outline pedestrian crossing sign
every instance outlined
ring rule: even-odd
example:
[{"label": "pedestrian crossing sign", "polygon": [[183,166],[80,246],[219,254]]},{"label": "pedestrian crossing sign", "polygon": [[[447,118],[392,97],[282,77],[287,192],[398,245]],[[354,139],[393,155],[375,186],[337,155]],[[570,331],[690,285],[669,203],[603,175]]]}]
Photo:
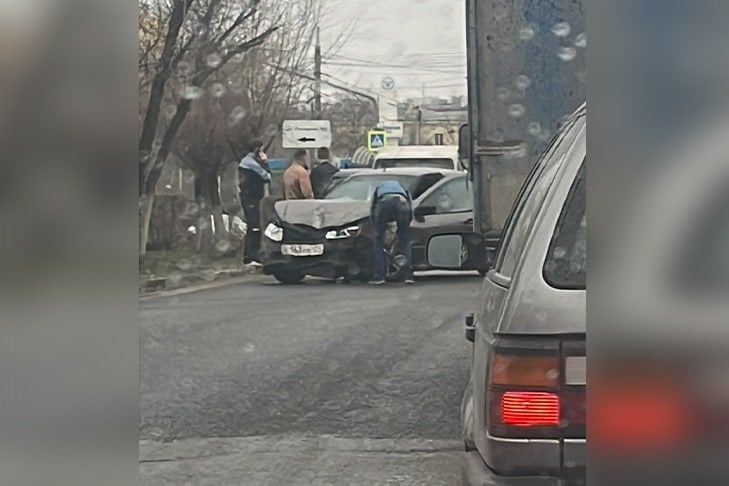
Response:
[{"label": "pedestrian crossing sign", "polygon": [[368,149],[371,151],[376,151],[385,147],[386,143],[387,136],[385,130],[369,130],[368,133]]}]

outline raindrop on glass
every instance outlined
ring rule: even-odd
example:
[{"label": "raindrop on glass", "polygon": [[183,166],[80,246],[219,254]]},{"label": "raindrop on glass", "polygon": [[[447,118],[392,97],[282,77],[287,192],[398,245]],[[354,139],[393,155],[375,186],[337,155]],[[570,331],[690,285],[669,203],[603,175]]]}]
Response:
[{"label": "raindrop on glass", "polygon": [[[186,170],[187,171],[183,171],[183,179],[185,183],[190,184],[194,183],[195,181],[195,175],[192,171]],[[193,203],[191,203],[188,207],[192,212],[196,212],[197,210],[197,204]]]},{"label": "raindrop on glass", "polygon": [[531,81],[528,76],[524,75],[520,75],[516,77],[515,81],[515,85],[518,89],[522,90],[526,90],[530,85]]},{"label": "raindrop on glass", "polygon": [[509,12],[509,10],[506,5],[502,4],[504,3],[500,3],[496,5],[495,5],[493,9],[493,14],[495,19],[500,20],[502,20],[506,18]]},{"label": "raindrop on glass", "polygon": [[586,46],[586,35],[583,31],[583,33],[578,34],[574,40],[573,45],[578,48],[585,48]]},{"label": "raindrop on glass", "polygon": [[501,101],[507,101],[511,94],[509,89],[504,87],[499,87],[501,88],[497,88],[496,93],[497,98]]},{"label": "raindrop on glass", "polygon": [[525,113],[526,111],[523,105],[519,104],[513,104],[509,106],[508,111],[509,116],[510,116],[514,118],[518,118],[522,117]]},{"label": "raindrop on glass", "polygon": [[191,100],[195,100],[200,98],[203,94],[203,90],[196,86],[185,86],[181,92],[181,98]]},{"label": "raindrop on glass", "polygon": [[571,30],[569,23],[565,22],[560,22],[555,24],[552,28],[552,32],[555,36],[560,37],[565,37],[570,34]]},{"label": "raindrop on glass", "polygon": [[214,83],[210,88],[210,95],[215,98],[219,98],[222,97],[225,92],[225,88],[223,84],[221,83]]},{"label": "raindrop on glass", "polygon": [[168,105],[164,110],[165,114],[168,118],[172,118],[176,113],[177,109],[176,110],[176,106],[172,105]]},{"label": "raindrop on glass", "polygon": [[222,57],[217,53],[212,53],[207,56],[206,60],[206,64],[210,67],[212,68],[216,68],[220,65],[222,61]]},{"label": "raindrop on glass", "polygon": [[563,61],[568,62],[574,60],[577,54],[576,48],[572,47],[560,47],[557,51],[557,56]]},{"label": "raindrop on glass", "polygon": [[555,369],[551,369],[546,372],[546,378],[550,380],[556,380],[559,376],[559,371]]},{"label": "raindrop on glass", "polygon": [[519,37],[521,41],[527,42],[533,39],[536,35],[537,29],[532,23],[521,28],[519,32]]},{"label": "raindrop on glass", "polygon": [[529,122],[527,125],[527,131],[530,135],[534,136],[538,136],[540,133],[542,129],[541,128],[541,124],[538,122]]},{"label": "raindrop on glass", "polygon": [[193,69],[191,64],[187,62],[183,61],[178,64],[177,69],[178,74],[182,76],[188,76],[192,73]]},{"label": "raindrop on glass", "polygon": [[548,129],[547,131],[546,127],[544,130],[543,128],[538,137],[540,141],[545,141],[549,140],[551,134],[550,133]]},{"label": "raindrop on glass", "polygon": [[249,343],[245,345],[244,345],[243,349],[244,351],[249,353],[255,351],[256,348],[254,344],[250,343]]},{"label": "raindrop on glass", "polygon": [[237,53],[231,58],[232,62],[236,63],[240,63],[243,62],[244,58],[244,54],[242,53]]},{"label": "raindrop on glass", "polygon": [[241,106],[235,106],[232,111],[230,115],[231,119],[237,122],[238,121],[242,120],[246,115],[246,110]]},{"label": "raindrop on glass", "polygon": [[189,377],[186,377],[182,379],[181,384],[183,387],[190,388],[194,386],[195,384],[193,379]]},{"label": "raindrop on glass", "polygon": [[168,275],[167,279],[171,284],[176,285],[182,280],[182,276],[179,272],[174,272],[169,275]]}]

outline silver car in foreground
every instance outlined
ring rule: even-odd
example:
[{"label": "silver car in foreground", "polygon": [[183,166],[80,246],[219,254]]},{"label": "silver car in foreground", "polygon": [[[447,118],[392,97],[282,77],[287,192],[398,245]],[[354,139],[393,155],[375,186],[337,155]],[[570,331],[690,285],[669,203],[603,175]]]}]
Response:
[{"label": "silver car in foreground", "polygon": [[[473,343],[469,385],[463,398],[462,415],[466,453],[463,468],[464,483],[468,485],[579,485],[585,482],[586,429],[585,425],[586,361],[586,218],[585,207],[586,109],[584,104],[563,126],[529,174],[516,200],[503,234],[496,260],[483,282],[478,311],[466,319],[466,338]],[[452,234],[432,237],[428,247],[428,259],[444,269],[454,263],[455,254],[462,253],[461,236]]]}]

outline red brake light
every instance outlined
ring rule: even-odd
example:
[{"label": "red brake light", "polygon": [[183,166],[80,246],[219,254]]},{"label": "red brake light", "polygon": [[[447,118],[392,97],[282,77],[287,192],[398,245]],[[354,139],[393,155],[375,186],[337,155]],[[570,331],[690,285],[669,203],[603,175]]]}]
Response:
[{"label": "red brake light", "polygon": [[523,427],[536,426],[559,426],[560,401],[557,394],[544,392],[512,391],[507,391],[502,395],[501,404],[502,419],[504,424]]}]

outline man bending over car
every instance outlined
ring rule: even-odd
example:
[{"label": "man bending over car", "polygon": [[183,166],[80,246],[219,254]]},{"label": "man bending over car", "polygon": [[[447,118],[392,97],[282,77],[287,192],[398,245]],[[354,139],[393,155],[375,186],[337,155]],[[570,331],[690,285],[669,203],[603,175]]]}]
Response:
[{"label": "man bending over car", "polygon": [[400,250],[407,260],[405,268],[405,284],[414,284],[412,269],[412,256],[410,232],[410,224],[412,220],[412,199],[408,191],[398,181],[390,180],[379,184],[375,190],[372,198],[371,215],[374,228],[373,249],[373,262],[374,274],[370,284],[381,285],[385,283],[385,260],[384,237],[388,224],[396,221]]}]

